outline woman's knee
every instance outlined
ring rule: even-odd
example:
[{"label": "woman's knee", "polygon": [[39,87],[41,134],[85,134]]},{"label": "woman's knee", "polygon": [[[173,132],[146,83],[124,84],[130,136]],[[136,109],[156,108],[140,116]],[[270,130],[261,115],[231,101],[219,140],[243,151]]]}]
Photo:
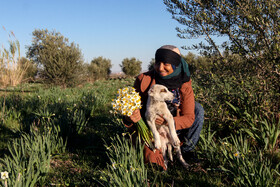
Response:
[{"label": "woman's knee", "polygon": [[196,102],[195,103],[195,115],[196,117],[201,116],[199,117],[204,117],[204,109],[200,103]]}]

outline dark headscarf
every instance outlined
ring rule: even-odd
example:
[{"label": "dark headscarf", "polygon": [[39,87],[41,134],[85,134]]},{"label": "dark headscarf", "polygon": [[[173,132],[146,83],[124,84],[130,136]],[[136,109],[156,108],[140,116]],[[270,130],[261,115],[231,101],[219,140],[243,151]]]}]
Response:
[{"label": "dark headscarf", "polygon": [[190,73],[187,62],[177,53],[173,51],[168,49],[163,49],[161,48],[156,51],[155,58],[155,63],[159,63],[162,62],[171,64],[174,70],[170,75],[164,76],[159,75],[155,70],[155,73],[156,83],[159,84],[166,86],[169,90],[180,88],[183,83],[190,81]]}]

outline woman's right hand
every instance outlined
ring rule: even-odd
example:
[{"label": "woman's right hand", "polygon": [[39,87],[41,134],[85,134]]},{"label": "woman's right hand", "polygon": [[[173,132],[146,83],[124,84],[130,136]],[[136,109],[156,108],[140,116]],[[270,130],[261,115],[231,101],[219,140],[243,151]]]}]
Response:
[{"label": "woman's right hand", "polygon": [[141,114],[139,109],[136,109],[132,114],[131,116],[126,116],[126,121],[136,123],[139,121],[140,121],[141,117]]}]

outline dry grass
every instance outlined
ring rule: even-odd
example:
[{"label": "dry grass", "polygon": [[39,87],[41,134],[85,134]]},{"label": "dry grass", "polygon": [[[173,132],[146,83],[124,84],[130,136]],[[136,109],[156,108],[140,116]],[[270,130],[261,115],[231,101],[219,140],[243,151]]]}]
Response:
[{"label": "dry grass", "polygon": [[21,83],[29,65],[29,63],[20,64],[20,58],[21,60],[20,51],[20,46],[18,41],[10,41],[10,50],[8,50],[4,48],[0,55],[0,86],[1,88],[5,88],[8,86],[16,86]]}]

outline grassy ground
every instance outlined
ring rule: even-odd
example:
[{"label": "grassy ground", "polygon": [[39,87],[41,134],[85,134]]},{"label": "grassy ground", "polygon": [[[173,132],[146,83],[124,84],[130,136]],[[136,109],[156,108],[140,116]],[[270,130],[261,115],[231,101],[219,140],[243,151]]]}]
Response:
[{"label": "grassy ground", "polygon": [[[46,186],[57,185],[66,186],[114,186],[118,180],[124,181],[127,172],[131,180],[144,180],[135,186],[144,186],[148,181],[150,185],[161,186],[259,186],[267,185],[274,186],[279,185],[279,158],[278,147],[279,123],[275,117],[265,123],[266,118],[255,115],[252,103],[247,104],[247,113],[240,107],[246,99],[242,100],[242,94],[237,97],[238,91],[234,83],[227,87],[223,82],[229,83],[231,79],[219,82],[218,76],[213,80],[208,79],[206,75],[193,80],[193,85],[197,100],[203,105],[206,112],[203,131],[199,142],[195,150],[198,160],[187,160],[191,165],[190,171],[185,170],[176,160],[169,165],[168,171],[163,171],[153,165],[137,166],[138,170],[132,172],[128,164],[141,154],[136,151],[136,156],[130,155],[123,157],[115,152],[108,154],[108,145],[115,141],[115,136],[121,136],[126,131],[119,118],[111,113],[111,101],[115,96],[117,89],[133,85],[133,79],[102,81],[97,81],[93,84],[87,84],[77,88],[62,89],[58,88],[42,88],[42,85],[25,85],[18,88],[10,88],[5,91],[1,90],[1,99],[0,152],[0,157],[9,156],[8,146],[13,140],[22,136],[23,132],[29,133],[34,126],[39,132],[48,129],[51,124],[61,127],[59,135],[67,144],[65,151],[53,151],[51,155],[50,168],[36,184]],[[1,171],[7,169],[3,160],[0,164]],[[116,169],[114,165],[120,166],[126,162],[127,167]],[[257,130],[257,125],[262,126],[264,131]],[[144,173],[146,177],[138,178]],[[121,146],[114,149],[121,150]],[[8,182],[13,180],[11,176]],[[103,180],[106,176],[109,180]],[[226,101],[231,104],[226,105]]]}]

